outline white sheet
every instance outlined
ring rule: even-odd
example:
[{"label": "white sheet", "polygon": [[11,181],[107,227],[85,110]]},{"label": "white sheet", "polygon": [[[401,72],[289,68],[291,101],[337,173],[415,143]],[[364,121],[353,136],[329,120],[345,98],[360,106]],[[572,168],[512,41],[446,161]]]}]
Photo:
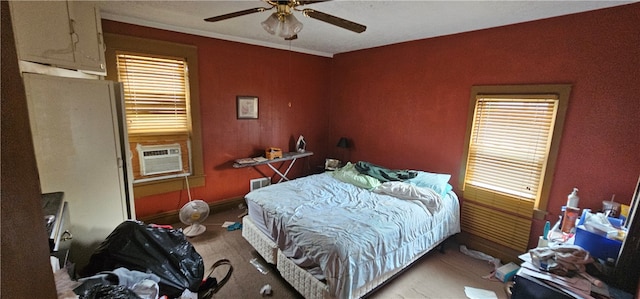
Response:
[{"label": "white sheet", "polygon": [[459,220],[459,206],[454,192],[441,201],[441,207],[432,217],[422,201],[401,199],[387,195],[374,193],[337,180],[324,173],[269,186],[255,190],[246,195],[250,217],[255,220],[257,226],[270,236],[287,257],[293,258],[300,267],[309,268],[316,277],[325,278],[331,295],[341,298],[350,298],[353,290],[385,272],[404,266],[417,255],[432,247],[445,238],[460,231]]}]

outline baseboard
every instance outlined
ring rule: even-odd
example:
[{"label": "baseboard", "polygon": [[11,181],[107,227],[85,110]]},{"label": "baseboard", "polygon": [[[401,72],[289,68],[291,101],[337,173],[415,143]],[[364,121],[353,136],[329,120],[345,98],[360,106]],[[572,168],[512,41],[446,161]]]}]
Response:
[{"label": "baseboard", "polygon": [[[167,224],[169,225],[180,222],[178,214],[180,210],[175,210],[138,218],[137,220],[141,221],[148,224]],[[210,211],[217,212],[231,209],[236,208],[241,204],[245,204],[245,201],[243,197],[239,197],[237,198],[231,198],[209,203]]]},{"label": "baseboard", "polygon": [[456,240],[457,240],[459,244],[464,245],[469,249],[479,251],[501,260],[502,263],[505,264],[512,262],[519,264],[522,262],[518,257],[520,255],[524,253],[504,246],[490,241],[472,234],[463,231],[456,236]]}]

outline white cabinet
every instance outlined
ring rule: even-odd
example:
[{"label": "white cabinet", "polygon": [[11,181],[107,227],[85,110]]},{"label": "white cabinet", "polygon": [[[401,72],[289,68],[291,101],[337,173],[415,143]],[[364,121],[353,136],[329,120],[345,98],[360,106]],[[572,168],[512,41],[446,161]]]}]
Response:
[{"label": "white cabinet", "polygon": [[69,69],[74,69],[94,72],[102,75],[106,74],[104,47],[99,9],[94,2],[80,1],[10,1],[10,8],[18,55],[18,59],[28,61],[41,63]]},{"label": "white cabinet", "polygon": [[63,191],[65,200],[69,202],[71,227],[74,239],[69,258],[79,266],[85,265],[96,246],[106,238],[119,223],[134,216],[133,198],[128,199],[126,193],[132,187],[125,177],[125,171],[123,167],[116,102],[118,99],[112,81],[69,78],[23,73],[31,128],[42,193]]}]

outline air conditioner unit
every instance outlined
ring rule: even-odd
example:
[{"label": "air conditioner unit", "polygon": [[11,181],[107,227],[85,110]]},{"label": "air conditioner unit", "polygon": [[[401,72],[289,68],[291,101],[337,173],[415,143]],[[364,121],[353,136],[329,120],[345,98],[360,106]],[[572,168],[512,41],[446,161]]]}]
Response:
[{"label": "air conditioner unit", "polygon": [[140,165],[140,172],[142,176],[176,172],[182,171],[182,158],[180,144],[172,144],[170,145],[162,145],[140,146],[139,145],[138,150]]}]

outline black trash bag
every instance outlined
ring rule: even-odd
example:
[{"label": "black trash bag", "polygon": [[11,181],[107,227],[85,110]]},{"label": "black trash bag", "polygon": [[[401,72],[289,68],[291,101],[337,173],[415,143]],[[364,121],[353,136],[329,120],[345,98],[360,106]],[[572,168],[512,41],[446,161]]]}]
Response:
[{"label": "black trash bag", "polygon": [[80,299],[142,299],[136,293],[129,289],[124,286],[116,285],[105,285],[95,285],[90,288],[85,294],[80,295]]},{"label": "black trash bag", "polygon": [[160,279],[159,286],[160,294],[166,295],[170,298],[178,298],[186,288],[196,293],[201,285],[204,274],[204,261],[182,232],[174,229],[145,224],[139,221],[130,220],[122,223],[105,239],[92,255],[88,265],[84,268],[83,275],[91,276],[103,271],[111,271],[120,267],[143,272],[156,274]]},{"label": "black trash bag", "polygon": [[80,299],[91,299],[100,298],[104,293],[113,292],[118,292],[118,290],[114,290],[110,288],[102,288],[108,286],[119,286],[119,280],[117,276],[112,274],[103,274],[89,277],[81,280],[82,284],[73,289],[74,293],[78,295]]}]

